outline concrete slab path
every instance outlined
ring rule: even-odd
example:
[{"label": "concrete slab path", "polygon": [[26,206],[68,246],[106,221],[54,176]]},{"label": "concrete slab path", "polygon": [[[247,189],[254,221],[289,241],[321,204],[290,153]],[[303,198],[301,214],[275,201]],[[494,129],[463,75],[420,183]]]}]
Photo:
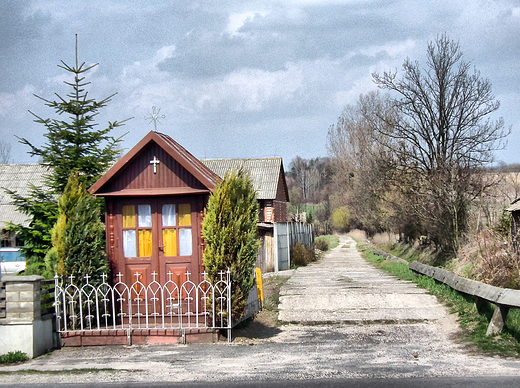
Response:
[{"label": "concrete slab path", "polygon": [[440,319],[447,315],[446,310],[437,302],[436,298],[414,284],[400,280],[368,264],[356,249],[356,242],[347,236],[341,236],[339,245],[318,263],[299,268],[282,289],[279,319],[284,322],[299,323],[331,323],[408,322]]},{"label": "concrete slab path", "polygon": [[327,386],[328,379],[377,378],[417,378],[417,386],[421,386],[421,378],[448,377],[501,376],[520,376],[520,360],[474,355],[454,339],[458,332],[457,320],[430,295],[408,282],[404,282],[375,269],[364,262],[351,239],[342,236],[340,245],[318,263],[289,272],[293,275],[282,289],[280,320],[287,322],[277,328],[268,328],[270,335],[257,338],[240,338],[229,344],[225,341],[214,344],[166,345],[72,348],[64,348],[20,365],[0,366],[0,385],[15,386],[22,383],[55,383],[126,382],[247,381],[256,380],[269,381],[322,379],[315,384]]}]

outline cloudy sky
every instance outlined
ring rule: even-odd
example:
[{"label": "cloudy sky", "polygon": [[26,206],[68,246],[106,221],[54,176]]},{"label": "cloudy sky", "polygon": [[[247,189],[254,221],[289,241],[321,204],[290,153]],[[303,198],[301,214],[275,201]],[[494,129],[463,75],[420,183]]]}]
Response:
[{"label": "cloudy sky", "polygon": [[27,147],[18,144],[15,135],[22,136],[39,145],[43,144],[44,127],[33,122],[29,110],[43,117],[54,117],[53,111],[33,95],[54,100],[54,93],[65,95],[71,90],[63,84],[68,74],[57,66],[61,60],[73,66],[75,34],[79,34],[79,62],[100,63],[88,76],[90,97],[100,99],[118,93],[98,117],[99,123],[135,117],[115,135],[126,133],[124,148],[131,148],[154,127],[147,118],[154,106],[160,109],[159,131],[169,134],[199,158],[283,156],[286,167],[296,154],[306,158],[326,156],[326,133],[346,105],[355,103],[360,94],[376,89],[370,74],[399,68],[407,57],[424,63],[427,43],[443,33],[459,41],[466,60],[471,61],[492,84],[494,95],[502,103],[498,113],[512,130],[506,149],[497,153],[497,160],[520,164],[520,0],[440,0],[434,1],[398,0],[269,0],[262,1],[132,0],[2,0],[0,4],[0,126],[1,140],[11,143],[13,161],[17,163],[37,162],[27,154]]}]

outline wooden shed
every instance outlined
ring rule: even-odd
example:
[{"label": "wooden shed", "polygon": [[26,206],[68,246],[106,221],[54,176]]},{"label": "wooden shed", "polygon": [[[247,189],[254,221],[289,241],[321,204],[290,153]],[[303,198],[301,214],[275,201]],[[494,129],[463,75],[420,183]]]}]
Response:
[{"label": "wooden shed", "polygon": [[258,233],[262,243],[260,249],[256,263],[256,267],[260,268],[264,272],[273,272],[278,268],[277,263],[277,254],[275,230],[275,224],[287,222],[287,206],[289,198],[282,158],[277,157],[273,158],[245,159],[209,159],[201,160],[204,164],[222,178],[231,171],[241,168],[249,173],[254,187],[256,190],[260,209],[259,216]]},{"label": "wooden shed", "polygon": [[520,198],[519,198],[512,202],[512,203],[508,209],[507,207],[507,211],[511,212],[512,218],[512,224],[511,228],[512,228],[511,232],[515,242],[517,245],[520,238]]},{"label": "wooden shed", "polygon": [[105,198],[106,208],[105,220],[106,226],[107,253],[114,277],[121,272],[125,281],[135,281],[141,273],[143,283],[148,284],[154,279],[163,284],[173,275],[172,280],[179,284],[183,283],[187,272],[192,274],[190,279],[195,282],[199,281],[202,268],[203,241],[201,224],[204,210],[210,194],[214,189],[218,179],[217,175],[170,137],[164,134],[151,131],[88,190],[91,194]]},{"label": "wooden shed", "polygon": [[252,180],[253,185],[256,190],[260,208],[259,221],[262,223],[287,222],[287,204],[289,201],[288,190],[284,172],[282,158],[277,157],[273,158],[241,159],[204,159],[200,161],[222,178],[231,171],[242,168],[249,173]]}]

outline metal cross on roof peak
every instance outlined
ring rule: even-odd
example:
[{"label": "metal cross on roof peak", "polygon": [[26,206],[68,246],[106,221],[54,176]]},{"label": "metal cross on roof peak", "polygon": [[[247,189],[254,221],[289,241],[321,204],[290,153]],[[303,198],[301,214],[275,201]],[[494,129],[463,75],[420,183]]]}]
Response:
[{"label": "metal cross on roof peak", "polygon": [[162,119],[166,117],[163,113],[163,115],[160,115],[160,108],[158,109],[154,106],[152,106],[152,111],[153,112],[149,113],[149,116],[145,116],[145,120],[150,120],[149,123],[149,124],[153,122],[154,124],[154,131],[157,132],[157,122],[161,123],[159,119]]}]

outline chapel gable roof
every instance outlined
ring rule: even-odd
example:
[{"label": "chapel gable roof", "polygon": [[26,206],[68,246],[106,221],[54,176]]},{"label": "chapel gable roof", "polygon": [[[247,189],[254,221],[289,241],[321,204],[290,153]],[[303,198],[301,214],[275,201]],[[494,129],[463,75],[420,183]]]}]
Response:
[{"label": "chapel gable roof", "polygon": [[275,199],[285,202],[289,201],[286,181],[283,167],[282,158],[261,158],[257,159],[206,159],[201,161],[221,178],[223,179],[227,173],[233,170],[237,170],[242,168],[250,174],[254,186],[257,191],[257,195],[259,200]]},{"label": "chapel gable roof", "polygon": [[[208,168],[184,148],[167,135],[151,131],[135,146],[102,176],[88,191],[92,194],[102,196],[120,195],[124,196],[139,195],[172,195],[209,192],[213,191],[218,179],[217,175]],[[159,164],[152,166],[151,157],[158,156]],[[155,169],[159,170],[160,174],[156,173]]]}]

